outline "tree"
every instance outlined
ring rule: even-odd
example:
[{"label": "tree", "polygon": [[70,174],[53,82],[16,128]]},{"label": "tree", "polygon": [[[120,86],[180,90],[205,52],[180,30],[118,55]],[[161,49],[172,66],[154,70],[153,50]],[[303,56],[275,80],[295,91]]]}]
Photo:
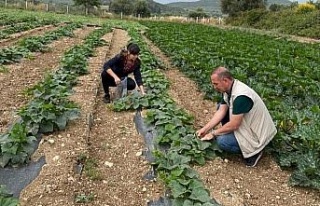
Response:
[{"label": "tree", "polygon": [[115,0],[111,1],[109,9],[111,10],[109,11],[116,13],[116,14],[120,14],[121,12],[125,15],[129,15],[133,13],[134,7],[132,0]]},{"label": "tree", "polygon": [[41,3],[41,1],[39,0],[32,0],[32,3],[35,5],[37,5]]},{"label": "tree", "polygon": [[200,18],[205,18],[203,17],[207,18],[208,16],[204,11],[202,8],[198,8],[196,11],[190,12],[188,16],[191,18],[195,19]]},{"label": "tree", "polygon": [[148,7],[148,3],[144,0],[138,0],[135,4],[135,13],[136,15],[140,15],[142,17],[150,17],[151,13],[149,8]]},{"label": "tree", "polygon": [[97,6],[95,7],[100,7],[101,3],[101,1],[99,0],[73,0],[76,6],[77,5],[81,5],[85,6],[86,10],[87,9]]},{"label": "tree", "polygon": [[265,9],[266,9],[267,0],[221,0],[221,7],[222,13],[227,14],[230,16],[235,16],[239,14],[240,12],[247,11],[260,8]]}]

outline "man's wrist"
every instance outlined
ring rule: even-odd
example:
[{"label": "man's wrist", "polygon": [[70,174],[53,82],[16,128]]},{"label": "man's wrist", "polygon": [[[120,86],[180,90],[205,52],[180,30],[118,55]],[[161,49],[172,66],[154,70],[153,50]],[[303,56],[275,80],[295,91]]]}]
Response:
[{"label": "man's wrist", "polygon": [[216,130],[212,130],[211,134],[213,135],[213,138],[217,136],[216,134]]}]

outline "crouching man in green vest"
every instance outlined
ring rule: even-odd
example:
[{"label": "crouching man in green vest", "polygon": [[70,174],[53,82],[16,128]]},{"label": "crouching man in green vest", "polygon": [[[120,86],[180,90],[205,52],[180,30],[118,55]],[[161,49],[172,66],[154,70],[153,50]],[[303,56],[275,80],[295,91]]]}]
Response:
[{"label": "crouching man in green vest", "polygon": [[[262,155],[262,152],[264,148],[273,138],[277,132],[276,128],[268,110],[261,98],[253,89],[233,77],[229,70],[223,67],[219,67],[214,70],[211,76],[211,81],[215,90],[223,94],[223,99],[213,117],[204,127],[197,131],[197,135],[203,140],[209,140],[216,138],[219,148],[227,152],[236,153],[242,153],[246,164],[249,167],[255,167]],[[217,129],[213,129],[221,122],[222,126]]]}]

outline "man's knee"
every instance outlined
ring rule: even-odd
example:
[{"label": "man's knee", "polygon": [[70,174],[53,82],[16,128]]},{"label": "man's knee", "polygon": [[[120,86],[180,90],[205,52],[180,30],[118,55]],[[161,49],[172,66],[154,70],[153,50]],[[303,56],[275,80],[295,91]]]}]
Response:
[{"label": "man's knee", "polygon": [[223,136],[218,136],[216,139],[217,144],[220,149],[225,150],[226,148],[227,147],[228,147],[227,143],[225,142],[225,138],[221,137]]},{"label": "man's knee", "polygon": [[218,136],[216,139],[218,147],[222,150],[227,152],[236,153],[240,153],[241,151],[239,146],[236,140],[227,136]]}]

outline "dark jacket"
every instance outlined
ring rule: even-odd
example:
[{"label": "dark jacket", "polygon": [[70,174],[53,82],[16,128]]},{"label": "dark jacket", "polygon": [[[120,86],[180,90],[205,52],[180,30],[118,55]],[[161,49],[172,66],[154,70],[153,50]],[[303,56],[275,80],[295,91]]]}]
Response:
[{"label": "dark jacket", "polygon": [[125,56],[118,54],[116,56],[104,63],[103,67],[103,71],[106,72],[110,67],[114,73],[121,79],[122,77],[126,77],[131,73],[133,72],[134,77],[137,84],[139,86],[143,85],[142,76],[141,78],[141,73],[140,69],[141,63],[140,59],[137,58],[136,62],[135,63],[132,68],[124,68],[125,64]]}]

